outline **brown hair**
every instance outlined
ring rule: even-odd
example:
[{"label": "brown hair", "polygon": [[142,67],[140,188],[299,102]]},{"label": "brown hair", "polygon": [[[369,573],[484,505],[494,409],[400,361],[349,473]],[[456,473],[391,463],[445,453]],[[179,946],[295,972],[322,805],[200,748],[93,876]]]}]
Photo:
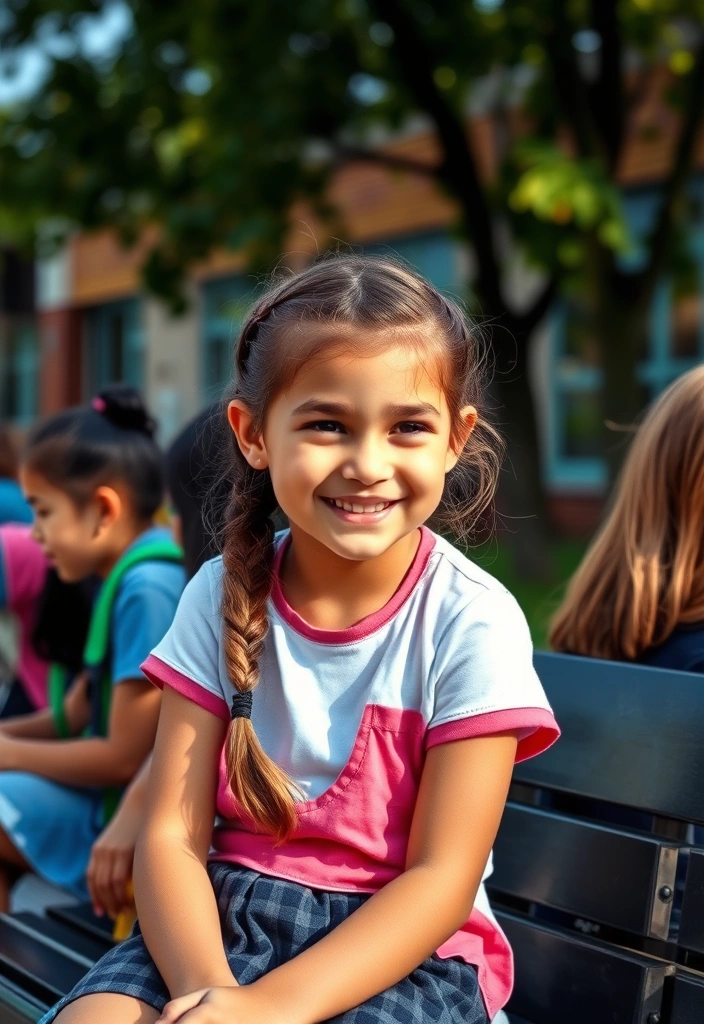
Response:
[{"label": "brown hair", "polygon": [[550,643],[555,650],[614,660],[633,660],[649,647],[661,644],[679,623],[704,621],[704,367],[699,367],[678,378],[656,401],[636,434],[618,482],[613,508],[568,587],[566,598],[552,621]]},{"label": "brown hair", "polygon": [[[459,438],[458,412],[468,403],[482,409],[482,380],[485,362],[460,308],[420,276],[391,259],[346,255],[319,259],[302,272],[280,282],[256,303],[242,329],[236,349],[236,378],[225,402],[236,396],[253,412],[255,429],[262,429],[270,403],[323,348],[359,350],[360,332],[370,350],[400,343],[423,352],[427,365],[437,354],[443,390],[452,416],[454,438]],[[233,436],[227,471],[233,484],[222,530],[224,572],[222,606],[224,652],[229,677],[236,691],[248,693],[256,686],[268,625],[266,603],[271,590],[274,529],[271,516],[278,509],[268,470],[255,470],[246,462]],[[232,793],[258,826],[282,841],[296,828],[295,783],[263,752],[248,718],[233,719],[226,744],[226,759]],[[466,540],[494,496],[500,462],[500,443],[494,430],[481,417],[463,450],[457,466],[447,477],[444,494],[434,522]]]},{"label": "brown hair", "polygon": [[0,424],[0,478],[16,480],[18,467],[18,451],[15,437],[9,426],[5,424]]}]

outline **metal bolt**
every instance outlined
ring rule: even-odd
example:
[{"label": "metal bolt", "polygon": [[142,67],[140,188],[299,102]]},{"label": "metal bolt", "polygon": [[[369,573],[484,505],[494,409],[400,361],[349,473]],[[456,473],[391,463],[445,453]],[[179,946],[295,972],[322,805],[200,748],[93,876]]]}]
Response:
[{"label": "metal bolt", "polygon": [[[658,892],[658,896],[662,902],[668,902],[672,899],[673,895],[673,889],[669,886],[665,885],[660,888]],[[654,1024],[658,1024],[655,1021]]]},{"label": "metal bolt", "polygon": [[646,1024],[660,1024],[661,1016],[659,1012],[652,1012],[648,1015]]}]

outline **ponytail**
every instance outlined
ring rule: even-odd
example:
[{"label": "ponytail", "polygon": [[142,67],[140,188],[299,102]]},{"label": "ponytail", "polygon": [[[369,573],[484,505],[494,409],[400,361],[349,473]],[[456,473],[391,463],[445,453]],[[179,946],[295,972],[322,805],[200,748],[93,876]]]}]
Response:
[{"label": "ponytail", "polygon": [[[224,567],[222,601],[223,641],[226,668],[232,685],[239,694],[250,694],[259,682],[259,663],[268,629],[267,602],[271,590],[272,580],[274,526],[271,517],[277,506],[268,470],[254,471],[237,452],[239,467],[223,533],[223,563]],[[230,723],[225,745],[225,758],[230,788],[241,807],[261,828],[282,842],[295,830],[297,819],[294,796],[298,788],[283,770],[264,753],[249,718],[235,716]]]}]

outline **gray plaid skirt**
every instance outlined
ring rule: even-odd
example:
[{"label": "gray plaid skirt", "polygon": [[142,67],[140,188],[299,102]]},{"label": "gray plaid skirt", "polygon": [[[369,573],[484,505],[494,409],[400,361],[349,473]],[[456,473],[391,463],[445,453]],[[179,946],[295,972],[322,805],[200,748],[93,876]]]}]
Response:
[{"label": "gray plaid skirt", "polygon": [[[304,950],[340,923],[368,899],[368,895],[320,891],[228,864],[211,862],[208,869],[218,903],[224,946],[232,972],[240,984],[249,984]],[[399,983],[355,1008],[333,1018],[339,1024],[489,1024],[477,979],[476,968],[456,958],[442,959],[433,955]],[[103,956],[75,988],[43,1017],[38,1024],[50,1024],[65,1005],[85,995],[106,992],[133,996],[161,1012],[171,997],[147,950],[137,924],[130,937]]]}]

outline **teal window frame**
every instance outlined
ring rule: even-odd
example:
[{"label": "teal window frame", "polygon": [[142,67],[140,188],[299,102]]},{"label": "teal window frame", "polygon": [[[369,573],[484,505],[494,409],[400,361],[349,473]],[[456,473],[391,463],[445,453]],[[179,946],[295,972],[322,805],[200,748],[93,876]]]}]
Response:
[{"label": "teal window frame", "polygon": [[408,263],[429,280],[441,291],[463,298],[467,283],[461,280],[460,263],[461,246],[447,230],[432,230],[387,238],[364,246],[365,252],[372,254],[395,256]]},{"label": "teal window frame", "polygon": [[7,321],[2,356],[2,417],[10,421],[14,426],[22,428],[31,424],[39,413],[39,375],[40,361],[38,328],[35,318],[20,318],[12,317]]},{"label": "teal window frame", "polygon": [[[99,305],[89,310],[87,319],[88,363],[87,376],[91,394],[95,394],[108,385],[119,382],[143,390],[145,383],[145,332],[142,320],[142,302],[137,298],[132,297]],[[119,340],[116,348],[116,331],[119,331]]]},{"label": "teal window frame", "polygon": [[[569,309],[567,300],[558,300],[550,315],[548,327],[549,360],[549,402],[547,430],[547,450],[544,462],[546,483],[551,490],[602,493],[608,483],[606,465],[601,458],[565,455],[566,441],[566,405],[570,395],[597,394],[601,386],[602,374],[598,368],[584,365],[566,356],[567,328]],[[637,367],[638,381],[648,389],[652,400],[677,377],[704,360],[704,316],[700,317],[697,355],[687,358],[674,356],[672,351],[673,301],[673,282],[665,278],[657,286],[650,310],[649,323],[648,356]],[[657,191],[649,190],[627,197],[626,203],[628,215],[636,238],[645,234],[652,223],[659,199]],[[696,263],[699,293],[704,297],[704,220],[693,228],[689,241],[691,254]],[[704,201],[704,178],[692,186],[692,195]],[[645,254],[637,250],[628,258],[631,265],[636,267]]]},{"label": "teal window frame", "polygon": [[234,346],[240,328],[255,299],[255,290],[252,279],[239,274],[204,281],[201,285],[202,331],[201,362],[201,388],[205,405],[216,400],[234,374]]}]

